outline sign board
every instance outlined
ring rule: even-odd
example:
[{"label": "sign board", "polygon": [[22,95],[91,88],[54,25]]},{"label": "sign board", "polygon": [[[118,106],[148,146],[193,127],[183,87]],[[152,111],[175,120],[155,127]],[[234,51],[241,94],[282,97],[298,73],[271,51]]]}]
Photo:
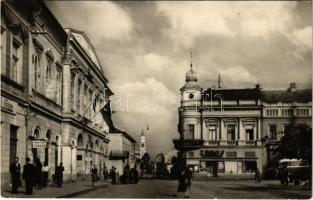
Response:
[{"label": "sign board", "polygon": [[42,140],[34,140],[33,143],[33,148],[46,148],[46,141]]}]

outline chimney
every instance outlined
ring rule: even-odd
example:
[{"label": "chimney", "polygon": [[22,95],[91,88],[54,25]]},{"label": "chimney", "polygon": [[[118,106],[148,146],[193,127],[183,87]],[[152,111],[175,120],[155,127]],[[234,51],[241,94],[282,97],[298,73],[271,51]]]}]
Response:
[{"label": "chimney", "polygon": [[297,88],[296,83],[290,83],[290,86],[289,91],[292,92],[296,92],[297,90]]}]

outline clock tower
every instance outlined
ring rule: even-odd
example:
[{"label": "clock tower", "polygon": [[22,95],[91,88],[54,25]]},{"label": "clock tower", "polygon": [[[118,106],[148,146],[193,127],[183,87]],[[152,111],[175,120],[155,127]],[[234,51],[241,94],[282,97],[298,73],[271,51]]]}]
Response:
[{"label": "clock tower", "polygon": [[[185,82],[186,80],[186,82],[184,86],[180,89],[181,93],[182,102],[195,101],[201,102],[201,93],[202,89],[201,87],[197,85],[197,78],[196,73],[193,68],[192,61],[191,59],[190,69],[186,74]],[[191,57],[192,59],[192,55],[191,53]]]}]

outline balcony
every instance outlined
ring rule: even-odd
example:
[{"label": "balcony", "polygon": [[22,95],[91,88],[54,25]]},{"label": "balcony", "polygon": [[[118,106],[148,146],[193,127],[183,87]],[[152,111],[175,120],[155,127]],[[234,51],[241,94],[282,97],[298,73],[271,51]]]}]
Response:
[{"label": "balcony", "polygon": [[245,141],[245,144],[248,146],[256,146],[256,141],[251,140],[253,141]]},{"label": "balcony", "polygon": [[237,146],[237,141],[226,141],[227,146]]},{"label": "balcony", "polygon": [[129,151],[116,150],[112,150],[109,155],[109,159],[111,160],[115,160],[126,159],[129,157]]},{"label": "balcony", "polygon": [[188,150],[201,148],[204,144],[204,141],[199,139],[192,140],[188,140],[174,139],[173,141],[175,149],[188,149]]}]

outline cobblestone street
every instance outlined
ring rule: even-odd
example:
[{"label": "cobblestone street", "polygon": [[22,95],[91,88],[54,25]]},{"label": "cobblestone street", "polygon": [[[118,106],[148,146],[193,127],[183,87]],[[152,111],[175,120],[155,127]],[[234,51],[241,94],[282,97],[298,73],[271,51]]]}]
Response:
[{"label": "cobblestone street", "polygon": [[[252,199],[271,199],[275,198],[292,199],[307,199],[311,197],[311,190],[305,190],[303,186],[281,186],[278,181],[264,181],[260,184],[256,183],[252,180],[238,180],[234,181],[224,180],[193,180],[190,194],[190,198],[213,198]],[[176,193],[177,185],[177,181],[159,180],[142,180],[136,185],[110,185],[106,188],[96,190],[79,196],[75,196],[75,198],[176,198],[174,195]],[[178,198],[183,198],[182,193]]]}]

